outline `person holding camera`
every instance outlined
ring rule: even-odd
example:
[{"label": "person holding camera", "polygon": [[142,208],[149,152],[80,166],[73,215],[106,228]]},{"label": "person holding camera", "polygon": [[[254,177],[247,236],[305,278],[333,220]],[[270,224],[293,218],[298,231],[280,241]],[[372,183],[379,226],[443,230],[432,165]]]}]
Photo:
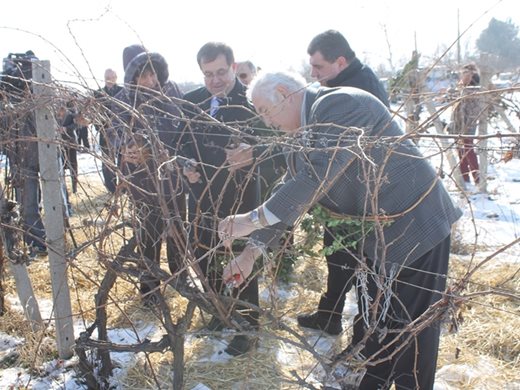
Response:
[{"label": "person holding camera", "polygon": [[9,162],[9,176],[10,182],[15,191],[16,200],[20,205],[24,234],[24,240],[29,249],[29,256],[44,255],[48,254],[45,239],[45,231],[40,212],[40,202],[39,159],[35,117],[33,104],[29,98],[32,93],[31,85],[32,73],[32,62],[38,59],[31,50],[24,53],[11,53],[4,59],[0,85],[6,99],[4,107],[3,136],[5,140],[5,152]]}]

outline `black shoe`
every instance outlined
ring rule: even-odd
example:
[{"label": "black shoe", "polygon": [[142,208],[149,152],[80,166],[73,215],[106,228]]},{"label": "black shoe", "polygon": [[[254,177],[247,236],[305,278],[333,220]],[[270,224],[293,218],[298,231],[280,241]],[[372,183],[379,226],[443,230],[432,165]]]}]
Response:
[{"label": "black shoe", "polygon": [[145,307],[149,308],[153,308],[158,306],[159,304],[159,298],[156,293],[150,293],[150,292],[142,296],[142,302]]},{"label": "black shoe", "polygon": [[207,336],[209,332],[218,332],[222,331],[225,327],[223,322],[217,317],[216,316],[212,316],[208,324],[199,329],[199,331],[203,333],[196,336],[198,338],[202,337]]},{"label": "black shoe", "polygon": [[342,320],[331,318],[330,313],[316,312],[311,314],[299,315],[297,319],[299,325],[306,328],[321,330],[331,335],[339,335],[343,331],[341,321]]},{"label": "black shoe", "polygon": [[224,325],[222,321],[217,317],[216,316],[212,316],[212,317],[207,326],[206,325],[206,330],[212,332],[218,332],[223,330],[225,326]]},{"label": "black shoe", "polygon": [[43,256],[47,256],[48,254],[47,250],[45,247],[41,246],[35,246],[37,245],[33,246],[30,246],[29,251],[29,256],[32,260],[33,259],[38,256],[38,257]]},{"label": "black shoe", "polygon": [[256,338],[250,338],[246,336],[242,335],[238,335],[233,337],[233,338],[225,350],[226,353],[233,356],[238,356],[247,353],[250,349],[256,345]]}]

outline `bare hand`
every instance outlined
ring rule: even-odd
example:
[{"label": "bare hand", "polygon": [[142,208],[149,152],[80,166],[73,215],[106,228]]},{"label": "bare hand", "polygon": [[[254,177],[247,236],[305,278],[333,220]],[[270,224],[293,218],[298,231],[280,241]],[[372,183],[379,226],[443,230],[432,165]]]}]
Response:
[{"label": "bare hand", "polygon": [[241,254],[231,261],[226,266],[223,271],[223,279],[226,284],[232,282],[233,282],[236,287],[242,284],[249,277],[252,272],[254,264],[256,258],[260,253],[258,249],[255,249],[248,245]]},{"label": "bare hand", "polygon": [[123,160],[123,162],[129,163],[131,164],[138,165],[144,162],[145,162],[146,158],[145,154],[143,152],[143,148],[135,144],[132,145],[125,148],[124,149],[122,154]]},{"label": "bare hand", "polygon": [[190,160],[188,165],[187,163],[183,168],[183,174],[185,175],[191,185],[192,184],[197,183],[201,181],[201,175],[197,170],[197,162],[194,160]]},{"label": "bare hand", "polygon": [[234,171],[250,165],[253,163],[253,148],[251,145],[244,143],[240,143],[236,148],[226,149],[226,160],[229,165],[230,163],[229,171],[233,172]]},{"label": "bare hand", "polygon": [[250,219],[248,213],[225,217],[226,218],[219,223],[218,231],[220,239],[224,241],[224,245],[229,248],[230,248],[234,238],[244,237],[249,235],[252,232],[258,228],[253,225]]},{"label": "bare hand", "polygon": [[90,123],[90,122],[83,114],[79,113],[79,115],[78,113],[74,119],[74,122],[78,125],[84,127],[89,125]]}]

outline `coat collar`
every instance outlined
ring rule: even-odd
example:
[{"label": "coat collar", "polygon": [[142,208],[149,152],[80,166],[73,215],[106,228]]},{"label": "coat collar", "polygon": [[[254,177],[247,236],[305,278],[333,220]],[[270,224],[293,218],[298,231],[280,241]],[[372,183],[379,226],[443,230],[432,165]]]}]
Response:
[{"label": "coat collar", "polygon": [[313,106],[317,99],[328,93],[337,89],[338,88],[319,87],[313,86],[315,85],[311,85],[306,88],[306,90],[303,101],[302,108],[302,119],[301,123],[302,127],[309,125],[309,120],[311,116]]},{"label": "coat collar", "polygon": [[349,66],[339,73],[335,78],[328,81],[327,84],[330,87],[336,87],[340,86],[345,85],[345,81],[350,79],[359,72],[363,65],[360,60],[356,56],[349,65]]},{"label": "coat collar", "polygon": [[[235,84],[233,88],[226,96],[221,98],[224,101],[223,106],[233,101],[238,98],[243,97],[245,100],[246,92],[246,87],[235,77]],[[203,97],[202,101],[204,102],[203,106],[206,108],[209,108],[211,104],[211,100],[212,96],[206,87],[203,87]]]}]

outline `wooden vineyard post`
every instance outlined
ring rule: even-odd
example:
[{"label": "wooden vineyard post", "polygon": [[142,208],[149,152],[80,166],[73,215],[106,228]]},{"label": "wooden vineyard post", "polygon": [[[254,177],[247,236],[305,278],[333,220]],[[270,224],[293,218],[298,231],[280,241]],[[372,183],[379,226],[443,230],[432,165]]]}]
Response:
[{"label": "wooden vineyard post", "polygon": [[42,193],[44,212],[44,222],[48,252],[53,299],[53,309],[55,318],[56,336],[59,358],[66,359],[72,357],[74,340],[73,322],[68,281],[68,266],[65,256],[65,240],[64,203],[61,182],[56,131],[56,124],[53,114],[50,109],[54,94],[51,85],[50,61],[35,61],[33,65],[33,92],[35,100],[35,112]]},{"label": "wooden vineyard post", "polygon": [[[0,229],[0,255],[9,265],[10,271],[14,279],[18,296],[25,315],[30,324],[32,330],[37,331],[43,329],[43,323],[40,312],[38,303],[33,290],[31,281],[28,274],[27,267],[25,263],[17,260],[17,256],[11,251],[14,237],[11,237],[11,244],[8,238],[10,233],[7,226],[2,226]],[[2,185],[0,183],[0,215],[4,216],[8,211],[7,198],[5,197]]]}]

